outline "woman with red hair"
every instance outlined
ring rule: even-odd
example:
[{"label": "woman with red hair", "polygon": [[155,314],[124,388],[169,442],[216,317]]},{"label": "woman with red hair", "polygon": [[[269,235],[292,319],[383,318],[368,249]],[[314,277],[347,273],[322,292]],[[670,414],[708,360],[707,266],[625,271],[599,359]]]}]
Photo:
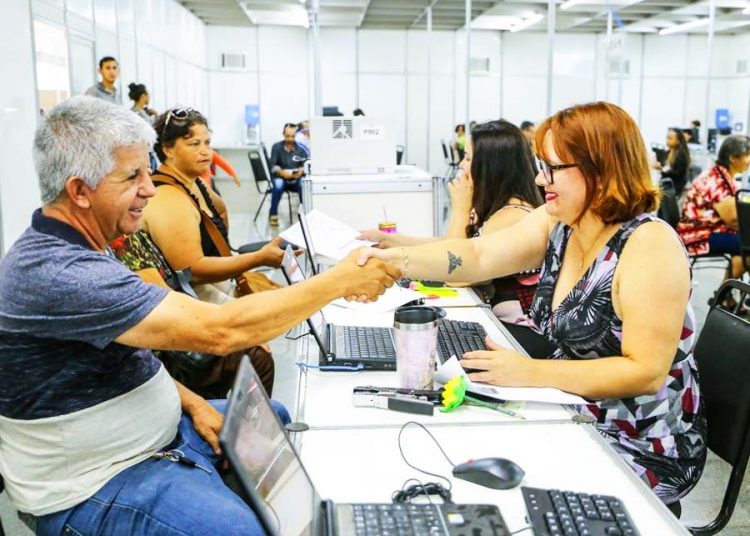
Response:
[{"label": "woman with red hair", "polygon": [[706,460],[705,425],[693,353],[695,321],[689,301],[691,276],[687,255],[674,229],[651,214],[658,207],[659,193],[652,183],[645,146],[635,122],[620,107],[602,101],[564,109],[542,123],[535,134],[539,172],[535,181],[545,189],[545,204],[515,225],[475,239],[448,240],[411,248],[367,249],[359,262],[373,256],[396,263],[410,277],[449,281],[485,280],[543,266],[530,314],[536,332],[556,348],[548,359],[530,359],[487,339],[488,351],[468,353],[461,362],[467,368],[480,370],[469,374],[470,379],[502,386],[553,387],[585,397],[591,403],[576,407],[577,411],[593,418],[597,428],[623,458],[666,504],[677,502],[697,483]]}]

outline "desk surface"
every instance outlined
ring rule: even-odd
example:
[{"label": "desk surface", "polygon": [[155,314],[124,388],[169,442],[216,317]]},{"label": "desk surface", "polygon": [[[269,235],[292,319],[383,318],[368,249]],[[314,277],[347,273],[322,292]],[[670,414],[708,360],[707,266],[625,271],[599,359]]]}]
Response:
[{"label": "desk surface", "polygon": [[[450,427],[430,426],[430,430],[455,464],[482,457],[503,457],[515,461],[527,474],[520,485],[613,495],[622,499],[642,536],[655,535],[688,534],[666,508],[602,440],[597,440],[595,431],[585,425],[561,424],[537,424],[528,426],[472,425],[457,425]],[[339,502],[389,502],[392,492],[401,488],[406,479],[415,478],[424,482],[438,480],[408,467],[399,453],[397,440],[399,429],[308,430],[298,438],[304,463],[321,497]],[[497,504],[511,532],[528,526],[525,506],[520,487],[510,490],[493,490],[453,478],[450,465],[424,431],[412,425],[404,431],[402,441],[405,456],[415,466],[450,478],[453,485],[453,500],[458,503],[488,503]]]},{"label": "desk surface", "polygon": [[[325,372],[311,369],[300,371],[296,419],[304,422],[313,429],[338,428],[394,427],[410,420],[444,425],[463,423],[495,423],[518,424],[532,422],[558,422],[571,420],[572,412],[556,404],[526,403],[518,411],[526,420],[518,419],[487,408],[461,406],[456,412],[442,413],[437,409],[433,416],[414,415],[375,408],[354,407],[352,401],[353,387],[369,385],[383,387],[398,386],[396,371]],[[468,307],[446,308],[447,318],[474,321],[482,325],[493,340],[512,349],[514,342],[486,307]],[[341,325],[392,325],[393,312],[376,315],[363,315],[348,310],[344,312],[339,307],[327,307],[324,311],[328,320]],[[311,364],[318,364],[319,348],[308,336],[300,341],[299,349],[300,358]]]}]

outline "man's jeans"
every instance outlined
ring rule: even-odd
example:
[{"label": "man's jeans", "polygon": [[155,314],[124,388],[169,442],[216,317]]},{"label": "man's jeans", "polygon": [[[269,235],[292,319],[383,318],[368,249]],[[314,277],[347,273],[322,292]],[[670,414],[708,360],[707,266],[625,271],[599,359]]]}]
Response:
[{"label": "man's jeans", "polygon": [[275,176],[272,180],[272,189],[270,215],[273,216],[278,214],[278,207],[282,196],[285,190],[294,191],[299,195],[301,195],[301,188],[300,179],[292,180],[286,180]]},{"label": "man's jeans", "polygon": [[[179,425],[177,438],[165,450],[177,448],[204,468],[208,468],[211,473],[164,459],[150,458],[117,474],[90,499],[70,509],[37,518],[37,535],[84,535],[103,534],[140,536],[157,534],[171,536],[218,534],[225,535],[265,535],[252,509],[239,497],[225,485],[214,466],[220,459],[196,432],[189,416],[183,415]],[[290,421],[289,414],[281,404],[271,401],[284,424]],[[209,402],[222,413],[226,411],[227,400],[217,400]]]}]

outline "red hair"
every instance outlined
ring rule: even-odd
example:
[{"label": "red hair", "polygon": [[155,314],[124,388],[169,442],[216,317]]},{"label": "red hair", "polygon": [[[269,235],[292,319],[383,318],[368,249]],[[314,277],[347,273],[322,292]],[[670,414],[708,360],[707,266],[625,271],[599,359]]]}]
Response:
[{"label": "red hair", "polygon": [[626,221],[646,212],[654,212],[659,206],[660,190],[653,185],[645,145],[639,130],[632,118],[621,107],[605,102],[596,102],[567,108],[542,122],[535,134],[535,141],[541,157],[547,160],[544,150],[544,136],[550,131],[555,151],[563,163],[576,163],[585,180],[586,192],[584,208],[578,216],[575,223],[579,222],[589,209],[605,223],[616,223]]}]

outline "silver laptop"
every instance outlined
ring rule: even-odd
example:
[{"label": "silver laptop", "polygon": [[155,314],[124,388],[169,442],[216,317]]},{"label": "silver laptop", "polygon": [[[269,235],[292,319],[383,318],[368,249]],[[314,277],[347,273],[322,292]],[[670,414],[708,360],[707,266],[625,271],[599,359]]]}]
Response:
[{"label": "silver laptop", "polygon": [[394,128],[387,121],[373,117],[315,117],[310,120],[311,156],[311,175],[373,174],[393,173],[396,166],[396,145]]},{"label": "silver laptop", "polygon": [[[220,436],[220,444],[241,486],[245,501],[251,505],[268,536],[324,535],[328,536],[343,535],[347,536],[401,534],[504,536],[509,534],[498,509],[493,505],[417,504],[336,504],[321,499],[287,435],[247,357],[244,356],[235,380]],[[331,460],[332,469],[337,460]],[[394,483],[394,489],[402,483]]]}]

